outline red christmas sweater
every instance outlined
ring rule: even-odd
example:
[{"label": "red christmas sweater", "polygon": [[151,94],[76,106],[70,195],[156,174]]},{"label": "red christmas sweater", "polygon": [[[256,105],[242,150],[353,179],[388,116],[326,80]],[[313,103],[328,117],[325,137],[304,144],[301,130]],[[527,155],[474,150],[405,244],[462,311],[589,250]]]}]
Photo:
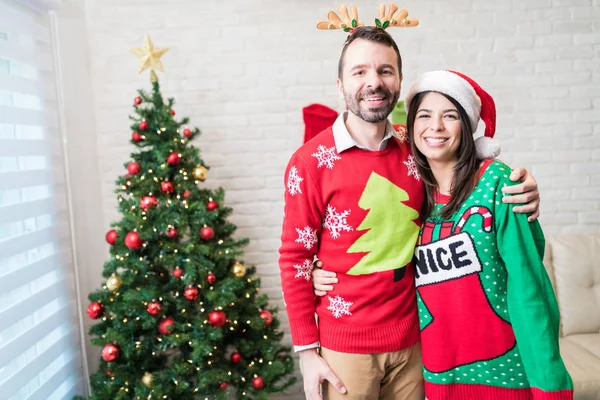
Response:
[{"label": "red christmas sweater", "polygon": [[[411,263],[420,225],[419,211],[424,199],[424,190],[404,133],[389,140],[386,149],[378,151],[369,151],[354,147],[337,153],[332,127],[328,128],[294,153],[285,172],[285,208],[279,261],[284,297],[294,346],[308,345],[319,341],[323,347],[339,352],[356,353],[377,353],[395,351],[412,346],[419,338],[419,327],[415,297],[414,268]],[[311,280],[312,263],[315,255],[331,270],[337,273],[339,282],[327,296],[315,298]],[[314,315],[318,314],[318,325]]]}]

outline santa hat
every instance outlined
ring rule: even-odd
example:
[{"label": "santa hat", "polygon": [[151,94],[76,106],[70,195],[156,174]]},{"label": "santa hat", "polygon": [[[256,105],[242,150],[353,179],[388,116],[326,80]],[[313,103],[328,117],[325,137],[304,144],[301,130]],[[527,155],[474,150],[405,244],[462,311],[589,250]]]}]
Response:
[{"label": "santa hat", "polygon": [[304,143],[310,140],[319,133],[331,126],[332,126],[338,116],[338,112],[326,106],[319,104],[312,104],[303,108],[303,118],[305,125]]},{"label": "santa hat", "polygon": [[465,75],[458,72],[445,70],[426,72],[420,76],[410,89],[405,100],[405,104],[407,115],[412,99],[419,93],[430,91],[442,93],[456,100],[465,110],[469,118],[473,132],[477,130],[478,123],[481,119],[485,124],[484,136],[477,138],[475,142],[478,156],[482,158],[495,158],[500,154],[501,148],[500,143],[493,139],[496,127],[496,108],[493,98],[474,81]]}]

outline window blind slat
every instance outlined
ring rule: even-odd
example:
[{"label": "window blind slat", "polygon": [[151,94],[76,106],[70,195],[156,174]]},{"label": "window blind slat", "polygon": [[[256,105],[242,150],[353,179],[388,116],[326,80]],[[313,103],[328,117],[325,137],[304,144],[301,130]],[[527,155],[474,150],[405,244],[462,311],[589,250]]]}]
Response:
[{"label": "window blind slat", "polygon": [[4,41],[0,41],[0,52],[1,58],[17,61],[33,66],[40,70],[49,72],[53,72],[53,62],[51,53],[47,52],[51,49],[40,47],[31,49]]},{"label": "window blind slat", "polygon": [[[65,285],[64,280],[59,280],[52,285],[23,299],[4,310],[0,311],[0,317],[7,320],[3,320],[3,327],[8,328],[28,315],[26,311],[31,310],[35,311],[40,304],[47,304],[60,296],[61,292]],[[4,282],[0,281],[3,291],[15,289],[17,286],[11,285],[9,281],[4,280]],[[2,353],[2,348],[0,348],[0,356]],[[22,351],[25,349],[20,349]],[[9,358],[4,359],[8,360]]]},{"label": "window blind slat", "polygon": [[0,242],[0,253],[5,257],[7,257],[24,252],[40,245],[56,241],[56,227],[48,227],[41,230],[28,233],[9,239]]},{"label": "window blind slat", "polygon": [[50,112],[16,107],[0,106],[0,123],[23,125],[41,125],[53,128],[58,128],[58,118],[55,114]]},{"label": "window blind slat", "polygon": [[50,33],[48,27],[40,24],[32,18],[22,11],[5,5],[0,3],[3,7],[2,14],[0,17],[0,29],[3,28],[10,32],[19,33],[23,33],[45,43],[50,43]]},{"label": "window blind slat", "polygon": [[7,287],[16,288],[26,284],[56,269],[56,267],[61,260],[61,253],[56,253],[32,263],[10,272],[2,275],[0,275],[0,287]]},{"label": "window blind slat", "polygon": [[52,180],[56,174],[53,171],[46,169],[41,170],[35,170],[0,173],[0,190],[15,189],[44,185],[50,183],[61,183],[62,181],[57,182]]},{"label": "window blind slat", "polygon": [[55,155],[60,154],[60,144],[55,140],[52,141],[48,140],[35,140],[13,139],[0,139],[0,157],[3,156],[7,157],[16,155],[21,156],[48,155]]},{"label": "window blind slat", "polygon": [[[52,393],[65,381],[72,376],[74,368],[81,367],[73,359],[73,363],[71,365],[67,364],[65,365],[30,395],[26,400],[47,400]],[[63,398],[68,399],[72,399],[76,393],[73,392],[76,385],[69,391],[73,393],[65,395]]]},{"label": "window blind slat", "polygon": [[55,88],[51,81],[45,80],[34,80],[7,74],[0,73],[0,90],[4,90],[12,92],[34,95],[43,99],[52,101],[56,101]]},{"label": "window blind slat", "polygon": [[[58,327],[65,323],[63,322],[69,320],[69,316],[65,311],[67,308],[67,304],[41,322],[33,326],[27,331],[6,344],[2,347],[0,347],[0,359],[4,362],[14,359],[26,350],[37,343]],[[42,370],[41,369],[38,365],[38,370]]]},{"label": "window blind slat", "polygon": [[20,221],[25,219],[48,214],[55,215],[63,210],[57,206],[61,207],[64,203],[64,195],[57,198],[56,197],[51,201],[44,199],[20,203],[8,206],[0,207],[0,225]]},{"label": "window blind slat", "polygon": [[47,349],[37,357],[13,375],[7,381],[0,385],[0,393],[8,399],[9,398],[20,390],[23,386],[27,384],[42,370],[64,353],[69,353],[72,349],[71,344],[69,341],[69,335],[66,335],[53,345]]}]

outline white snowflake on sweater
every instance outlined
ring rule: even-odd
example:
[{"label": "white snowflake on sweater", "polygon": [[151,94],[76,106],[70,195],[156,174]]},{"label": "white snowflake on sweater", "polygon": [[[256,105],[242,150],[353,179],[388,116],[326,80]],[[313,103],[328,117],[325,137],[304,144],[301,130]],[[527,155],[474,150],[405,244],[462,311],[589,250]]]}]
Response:
[{"label": "white snowflake on sweater", "polygon": [[401,125],[396,133],[396,134],[400,143],[407,143],[408,141],[407,128],[402,126]]},{"label": "white snowflake on sweater", "polygon": [[303,278],[307,280],[308,281],[310,281],[311,277],[311,273],[313,269],[313,263],[308,259],[304,261],[302,265],[293,265],[293,266],[297,271],[296,276],[295,274],[294,278]]},{"label": "white snowflake on sweater", "polygon": [[302,194],[301,188],[300,187],[300,183],[305,179],[298,175],[298,171],[296,167],[292,166],[290,169],[288,177],[287,187],[289,192],[291,196],[293,196],[297,194]]},{"label": "white snowflake on sweater", "polygon": [[352,306],[354,302],[347,302],[339,295],[334,298],[328,296],[330,303],[326,310],[330,310],[335,318],[339,318],[343,315],[347,315],[349,316],[353,314],[349,310],[350,306]]},{"label": "white snowflake on sweater", "polygon": [[328,204],[322,227],[325,229],[329,229],[331,237],[334,239],[340,238],[340,232],[344,231],[348,232],[353,230],[353,228],[347,224],[347,218],[351,211],[352,210],[346,210],[340,213],[336,212],[336,208]]},{"label": "white snowflake on sweater", "polygon": [[408,156],[408,161],[403,162],[408,168],[408,176],[413,176],[416,180],[420,180],[421,178],[418,172],[415,162],[414,157],[411,155]]},{"label": "white snowflake on sweater", "polygon": [[328,148],[323,145],[319,145],[316,153],[311,154],[311,156],[316,157],[318,161],[317,168],[324,166],[329,169],[333,169],[336,160],[341,160],[341,157],[336,154],[335,150],[335,146]]},{"label": "white snowflake on sweater", "polygon": [[317,243],[317,230],[313,229],[309,226],[306,226],[304,229],[295,228],[298,234],[298,238],[294,241],[297,243],[302,243],[307,250],[311,250],[313,246]]}]

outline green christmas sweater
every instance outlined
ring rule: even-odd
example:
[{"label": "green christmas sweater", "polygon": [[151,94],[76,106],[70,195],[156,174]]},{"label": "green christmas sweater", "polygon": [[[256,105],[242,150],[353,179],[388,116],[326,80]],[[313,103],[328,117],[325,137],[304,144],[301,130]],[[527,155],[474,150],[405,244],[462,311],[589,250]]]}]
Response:
[{"label": "green christmas sweater", "polygon": [[[526,215],[514,213],[511,205],[503,203],[501,188],[513,184],[509,179],[510,168],[501,162],[489,160],[482,165],[477,186],[459,210],[448,220],[443,220],[433,212],[423,225],[415,253],[417,287],[426,395],[429,400],[486,400],[573,399],[572,382],[559,353],[559,311],[550,282],[542,262],[545,240],[539,222],[528,223]],[[437,212],[450,198],[440,195],[435,203]]]}]

